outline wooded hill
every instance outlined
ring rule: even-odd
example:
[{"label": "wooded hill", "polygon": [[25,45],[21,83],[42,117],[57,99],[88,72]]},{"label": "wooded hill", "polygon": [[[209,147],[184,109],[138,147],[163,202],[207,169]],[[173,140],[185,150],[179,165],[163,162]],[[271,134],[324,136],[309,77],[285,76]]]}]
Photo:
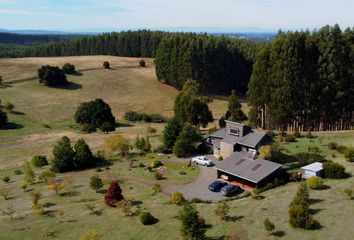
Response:
[{"label": "wooded hill", "polygon": [[337,24],[333,27],[326,26],[314,32],[279,32],[272,43],[264,46],[256,58],[251,79],[249,84],[248,97],[249,103],[252,107],[250,117],[253,123],[265,129],[298,130],[302,131],[325,130],[345,130],[354,128],[354,29],[347,29],[343,33]]},{"label": "wooded hill", "polygon": [[6,33],[0,32],[0,44],[4,44],[25,45],[31,45],[41,43],[46,43],[65,42],[70,41],[83,37],[82,35],[46,35],[28,34],[24,34]]}]

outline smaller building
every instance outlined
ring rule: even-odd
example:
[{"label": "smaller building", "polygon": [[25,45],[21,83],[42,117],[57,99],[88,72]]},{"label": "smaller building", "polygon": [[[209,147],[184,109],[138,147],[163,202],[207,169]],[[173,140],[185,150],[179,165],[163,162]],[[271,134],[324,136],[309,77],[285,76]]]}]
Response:
[{"label": "smaller building", "polygon": [[312,177],[312,176],[316,176],[321,177],[323,172],[323,164],[319,162],[315,162],[313,163],[300,168],[304,171],[304,175],[303,173],[302,178],[306,179]]},{"label": "smaller building", "polygon": [[233,185],[237,185],[246,190],[251,191],[256,188],[262,187],[277,177],[283,169],[281,164],[276,163],[269,161],[261,159],[257,159],[255,160],[248,158],[246,154],[241,152],[236,152],[228,158],[219,163],[214,167],[217,171],[217,177],[226,181]]}]

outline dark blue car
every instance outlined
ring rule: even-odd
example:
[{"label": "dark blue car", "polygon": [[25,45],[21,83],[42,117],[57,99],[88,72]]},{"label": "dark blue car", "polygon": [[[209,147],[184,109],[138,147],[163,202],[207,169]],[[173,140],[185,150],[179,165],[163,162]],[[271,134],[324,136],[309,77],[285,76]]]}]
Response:
[{"label": "dark blue car", "polygon": [[222,195],[225,196],[231,196],[235,194],[240,192],[241,190],[242,189],[238,186],[236,186],[230,185],[229,184],[221,188],[221,190],[220,190]]},{"label": "dark blue car", "polygon": [[216,181],[212,183],[211,183],[208,188],[211,191],[216,192],[220,191],[220,189],[226,185],[227,185],[227,183],[220,181]]}]

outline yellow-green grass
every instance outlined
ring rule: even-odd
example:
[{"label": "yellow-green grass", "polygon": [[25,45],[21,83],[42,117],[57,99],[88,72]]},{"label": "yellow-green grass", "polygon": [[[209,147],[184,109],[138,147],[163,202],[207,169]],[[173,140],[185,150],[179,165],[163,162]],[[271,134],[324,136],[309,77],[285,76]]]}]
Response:
[{"label": "yellow-green grass", "polygon": [[[179,222],[175,217],[182,207],[170,204],[168,197],[161,194],[153,197],[151,187],[128,181],[121,182],[124,198],[134,200],[142,209],[146,208],[160,221],[156,224],[151,226],[142,226],[137,217],[126,217],[118,210],[105,206],[103,202],[104,195],[93,191],[89,186],[89,178],[94,175],[100,175],[105,181],[104,189],[108,187],[108,179],[115,175],[106,171],[98,173],[94,169],[81,172],[69,173],[77,188],[78,194],[73,196],[57,196],[43,183],[31,185],[25,194],[18,186],[22,181],[23,175],[17,176],[12,176],[12,194],[9,200],[0,200],[0,208],[3,209],[12,204],[17,211],[11,223],[5,216],[0,216],[0,239],[40,239],[47,232],[53,232],[53,239],[78,239],[80,235],[91,229],[95,229],[104,235],[104,239],[180,239]],[[324,190],[310,190],[311,208],[315,218],[322,226],[317,230],[305,230],[295,229],[289,226],[287,209],[299,183],[291,183],[262,193],[266,197],[262,200],[255,200],[250,197],[229,202],[231,207],[228,221],[221,221],[214,213],[217,204],[198,204],[197,207],[201,215],[210,227],[207,230],[206,234],[213,239],[219,239],[232,229],[242,226],[247,230],[250,239],[278,239],[273,236],[268,237],[263,226],[264,219],[268,218],[276,225],[276,231],[286,239],[351,239],[354,233],[351,220],[354,213],[353,200],[348,200],[343,191],[347,187],[354,189],[353,178],[342,180],[325,180],[325,184],[331,188]],[[45,197],[39,203],[52,205],[45,209],[49,214],[42,216],[33,213],[29,194],[33,191],[41,191]],[[84,205],[92,203],[101,214],[100,216],[91,215]],[[55,216],[58,209],[64,209],[64,216],[61,221]],[[110,171],[114,172],[116,168],[127,167],[115,162]],[[353,165],[349,165],[347,169],[350,173],[354,173]],[[343,162],[343,158],[339,158],[335,161]]]},{"label": "yellow-green grass", "polygon": [[[126,111],[135,111],[151,113],[159,113],[168,117],[172,117],[174,99],[178,91],[172,87],[159,82],[156,78],[152,59],[146,59],[148,64],[146,68],[135,67],[140,59],[134,58],[126,58],[107,56],[88,56],[86,57],[40,58],[8,59],[0,59],[1,68],[0,75],[5,73],[5,79],[12,79],[35,75],[38,67],[45,64],[60,65],[69,62],[77,65],[78,69],[98,68],[94,70],[84,71],[82,76],[68,76],[70,89],[50,88],[43,86],[36,80],[13,84],[0,87],[0,98],[2,103],[11,102],[15,105],[15,113],[8,114],[11,125],[16,129],[8,130],[0,130],[0,168],[11,167],[22,164],[24,160],[28,160],[35,154],[45,154],[50,155],[52,147],[59,138],[66,135],[75,141],[82,136],[94,150],[101,149],[106,135],[101,133],[89,134],[80,134],[79,127],[74,121],[73,115],[81,102],[92,100],[96,98],[101,98],[108,103],[117,119],[121,119]],[[135,123],[130,127],[119,127],[117,131],[132,140],[137,134],[144,135],[148,126],[152,126],[158,130],[157,134],[161,134],[164,124],[147,124]],[[216,99],[210,104],[215,120],[226,112],[227,101]],[[112,69],[108,70],[101,67],[104,60],[111,62]],[[153,140],[156,147],[160,142],[156,136]],[[6,77],[10,73],[15,75],[12,77]]]}]

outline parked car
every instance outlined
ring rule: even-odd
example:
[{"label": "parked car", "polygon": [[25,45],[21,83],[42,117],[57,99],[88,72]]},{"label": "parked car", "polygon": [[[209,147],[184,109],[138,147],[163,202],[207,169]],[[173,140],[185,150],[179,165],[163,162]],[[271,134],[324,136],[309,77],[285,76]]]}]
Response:
[{"label": "parked car", "polygon": [[216,192],[220,191],[220,189],[226,185],[227,185],[227,183],[222,181],[216,181],[212,183],[211,183],[208,188],[211,191]]},{"label": "parked car", "polygon": [[200,156],[192,158],[192,163],[194,163],[198,165],[210,166],[214,165],[213,161],[209,159],[204,156]]},{"label": "parked car", "polygon": [[229,185],[227,185],[223,187],[222,187],[220,191],[223,196],[231,196],[240,192],[241,190],[242,189],[238,186],[236,186],[228,184]]}]

